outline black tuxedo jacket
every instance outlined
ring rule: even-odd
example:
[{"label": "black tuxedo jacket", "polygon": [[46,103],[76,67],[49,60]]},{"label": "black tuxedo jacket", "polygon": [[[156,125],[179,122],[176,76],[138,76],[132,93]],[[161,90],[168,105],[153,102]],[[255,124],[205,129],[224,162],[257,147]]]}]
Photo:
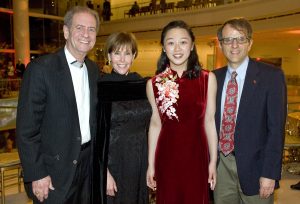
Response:
[{"label": "black tuxedo jacket", "polygon": [[[276,189],[281,176],[282,156],[284,141],[284,135],[286,115],[286,88],[284,75],[281,69],[259,62],[254,61],[250,59],[247,70],[239,106],[234,137],[235,153],[237,168],[240,184],[244,194],[249,195],[255,195],[259,193],[259,178],[264,177],[276,180]],[[227,70],[227,66],[214,71],[217,79],[217,91],[216,124],[218,135],[220,131],[221,115],[221,99],[222,91]]]},{"label": "black tuxedo jacket", "polygon": [[[77,160],[79,156],[81,145],[81,135],[75,95],[71,75],[63,48],[57,52],[41,57],[31,62],[26,69],[22,83],[19,98],[17,113],[17,143],[22,166],[24,171],[24,181],[27,185],[26,189],[29,197],[33,198],[31,182],[50,175],[55,190],[50,192],[47,203],[63,203],[64,198],[69,189],[73,179],[76,167]],[[97,82],[99,74],[97,65],[86,58],[85,63],[87,67],[90,92],[90,121],[91,138],[95,137],[96,131]]]}]

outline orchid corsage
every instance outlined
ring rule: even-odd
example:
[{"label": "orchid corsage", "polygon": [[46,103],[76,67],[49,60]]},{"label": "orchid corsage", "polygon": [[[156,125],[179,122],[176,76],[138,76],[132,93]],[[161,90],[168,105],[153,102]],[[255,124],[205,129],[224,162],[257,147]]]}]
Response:
[{"label": "orchid corsage", "polygon": [[169,119],[173,119],[173,117],[179,120],[177,115],[174,106],[179,98],[179,85],[174,81],[177,79],[177,75],[174,75],[169,67],[167,67],[165,71],[160,74],[156,77],[155,84],[158,90],[158,98],[156,98],[156,102],[161,113],[166,113]]}]

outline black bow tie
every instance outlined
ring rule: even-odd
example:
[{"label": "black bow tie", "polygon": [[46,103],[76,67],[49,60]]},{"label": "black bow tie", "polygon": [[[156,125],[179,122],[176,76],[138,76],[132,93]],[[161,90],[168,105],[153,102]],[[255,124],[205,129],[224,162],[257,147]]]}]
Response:
[{"label": "black bow tie", "polygon": [[83,63],[79,62],[76,60],[70,63],[71,64],[79,68],[82,68],[84,63],[83,61]]}]

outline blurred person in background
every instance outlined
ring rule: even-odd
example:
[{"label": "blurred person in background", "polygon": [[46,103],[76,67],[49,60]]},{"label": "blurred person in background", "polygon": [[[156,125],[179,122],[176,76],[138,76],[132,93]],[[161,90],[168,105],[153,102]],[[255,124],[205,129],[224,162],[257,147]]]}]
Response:
[{"label": "blurred person in background", "polygon": [[25,72],[25,67],[24,62],[23,64],[21,59],[19,59],[16,65],[16,71],[17,77],[22,79],[23,78],[24,70]]}]

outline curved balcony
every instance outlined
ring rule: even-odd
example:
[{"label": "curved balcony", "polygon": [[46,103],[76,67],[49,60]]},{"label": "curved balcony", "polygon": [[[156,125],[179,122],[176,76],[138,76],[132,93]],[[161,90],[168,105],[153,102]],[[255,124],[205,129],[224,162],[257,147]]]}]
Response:
[{"label": "curved balcony", "polygon": [[101,24],[95,51],[95,60],[98,60],[100,65],[104,63],[104,59],[102,54],[104,41],[110,33],[121,31],[133,32],[139,41],[139,56],[132,67],[132,71],[136,71],[145,76],[153,75],[155,71],[156,63],[161,50],[159,43],[161,30],[167,23],[173,20],[180,19],[185,21],[191,26],[196,37],[196,45],[198,50],[199,58],[204,67],[210,70],[223,66],[226,62],[218,46],[216,35],[217,30],[224,21],[233,17],[246,17],[251,23],[254,30],[254,44],[251,51],[250,56],[254,58],[273,58],[282,61],[281,66],[284,70],[287,77],[296,75],[300,76],[300,69],[294,69],[300,66],[298,58],[299,51],[297,50],[300,45],[300,0],[247,0],[244,1],[210,7],[198,8],[186,10],[180,10],[173,12],[160,13],[113,20]]},{"label": "curved balcony", "polygon": [[193,6],[188,9],[174,7],[174,12],[171,11],[163,13],[160,10],[158,13],[150,15],[150,13],[136,15],[135,17],[124,17],[124,12],[128,11],[129,8],[121,10],[119,7],[118,13],[115,9],[116,16],[123,17],[107,22],[103,22],[100,31],[99,36],[101,42],[101,37],[117,31],[124,30],[129,32],[133,32],[144,39],[158,39],[162,27],[172,20],[179,19],[186,21],[193,28],[196,35],[215,35],[216,29],[226,19],[238,16],[242,16],[252,21],[254,27],[256,31],[261,30],[275,29],[282,28],[282,29],[300,27],[300,21],[298,20],[300,15],[300,4],[299,0],[288,0],[284,1],[280,0],[248,0],[227,4],[211,3],[206,6]]}]

